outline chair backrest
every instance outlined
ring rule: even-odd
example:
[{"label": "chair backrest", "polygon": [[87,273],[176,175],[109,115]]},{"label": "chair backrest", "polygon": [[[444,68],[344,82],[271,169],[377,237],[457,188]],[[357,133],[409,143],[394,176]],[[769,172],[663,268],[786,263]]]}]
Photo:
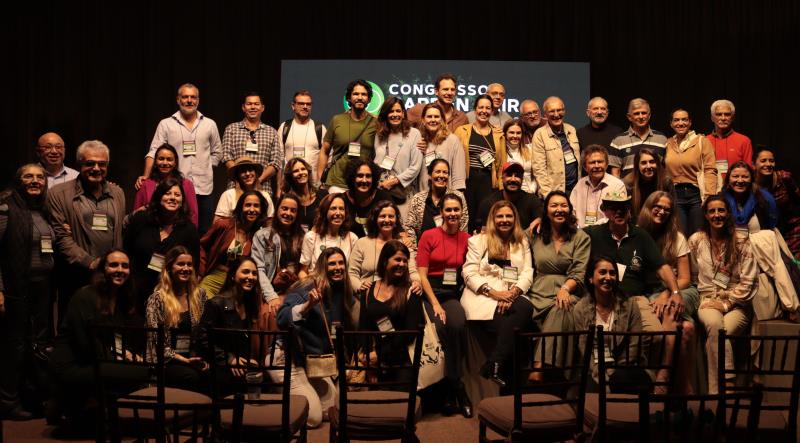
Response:
[{"label": "chair backrest", "polygon": [[[788,422],[787,435],[794,439],[797,434],[797,418],[800,399],[800,335],[728,335],[724,329],[719,332],[718,351],[718,385],[721,391],[725,388],[725,380],[733,379],[734,381],[745,375],[746,382],[742,384],[734,382],[734,386],[726,389],[731,392],[748,392],[755,388],[762,389],[767,400],[761,406],[761,410],[788,411]],[[749,356],[743,361],[739,361],[730,368],[725,367],[725,341],[730,341],[732,351],[742,348],[748,350]],[[776,386],[773,378],[784,378],[790,382],[788,386]],[[773,380],[766,380],[770,376]]]},{"label": "chair backrest", "polygon": [[[762,392],[759,388],[747,393],[702,395],[666,394],[652,394],[646,389],[639,395],[639,423],[640,431],[639,438],[640,442],[659,441],[694,441],[698,442],[733,441],[755,441],[758,428],[760,410],[762,402]],[[742,427],[736,425],[740,418],[739,412],[744,409],[748,409],[745,434],[742,436]],[[654,408],[651,406],[659,404],[661,408]],[[650,414],[654,410],[658,410],[655,414]]]},{"label": "chair backrest", "polygon": [[[335,347],[338,373],[339,393],[339,430],[347,430],[347,415],[348,403],[373,404],[396,404],[407,402],[405,426],[409,432],[415,429],[417,382],[419,371],[423,334],[422,326],[417,330],[409,330],[385,332],[373,331],[345,331],[340,323],[335,326],[336,338]],[[350,389],[363,390],[396,391],[408,393],[405,399],[394,398],[386,399],[348,399],[348,393]],[[388,347],[401,343],[414,343],[412,358],[399,362],[387,362]],[[348,370],[353,375],[363,370],[364,380],[348,380]],[[396,352],[400,351],[408,355],[407,345],[401,350],[392,349]],[[377,359],[372,362],[369,356],[374,351]],[[393,379],[388,376],[402,374]]]},{"label": "chair backrest", "polygon": [[[522,431],[523,408],[540,406],[569,405],[575,410],[576,418],[574,433],[580,433],[584,425],[584,410],[585,398],[591,352],[583,352],[581,348],[592,349],[595,335],[593,330],[566,332],[536,333],[526,333],[516,329],[514,337],[513,374],[514,404],[514,421],[512,433]],[[523,401],[523,394],[544,393],[554,395],[537,401]],[[541,374],[541,382],[529,383],[529,376],[536,373]]]}]

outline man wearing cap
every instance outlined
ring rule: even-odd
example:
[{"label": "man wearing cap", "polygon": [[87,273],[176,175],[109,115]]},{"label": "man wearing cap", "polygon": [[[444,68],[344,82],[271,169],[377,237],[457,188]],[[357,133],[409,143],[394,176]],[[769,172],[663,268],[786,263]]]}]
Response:
[{"label": "man wearing cap", "polygon": [[503,165],[502,172],[502,185],[501,189],[496,191],[485,198],[480,204],[474,224],[472,228],[473,232],[478,231],[485,225],[490,209],[495,202],[502,200],[507,200],[511,202],[517,210],[520,220],[520,225],[523,229],[527,229],[534,220],[541,216],[542,212],[542,202],[536,195],[528,193],[522,190],[522,182],[524,173],[524,169],[521,164],[514,162],[507,162]]},{"label": "man wearing cap", "polygon": [[58,134],[51,132],[43,134],[38,140],[36,151],[37,158],[44,169],[47,179],[48,189],[52,189],[54,185],[64,183],[78,177],[78,171],[64,165],[65,153],[65,144],[62,138]]},{"label": "man wearing cap", "polygon": [[[262,166],[262,171],[257,178],[258,185],[257,189],[265,191],[271,195],[273,191],[272,186],[272,181],[283,165],[283,152],[279,146],[278,134],[275,129],[261,121],[261,117],[264,111],[264,106],[259,92],[246,92],[241,108],[244,114],[244,120],[229,124],[224,131],[222,141],[222,160],[229,170],[234,164],[235,160],[245,155]],[[228,189],[235,187],[235,180],[229,180]]]},{"label": "man wearing cap", "polygon": [[[642,316],[643,330],[648,331],[659,331],[663,329],[659,319],[670,313],[675,319],[683,313],[685,304],[679,291],[675,276],[671,268],[664,259],[656,243],[646,231],[630,223],[631,217],[630,196],[624,191],[611,192],[607,190],[603,193],[601,209],[609,222],[603,224],[590,226],[583,229],[591,238],[591,256],[605,255],[613,259],[617,264],[621,290],[629,297],[636,297]],[[656,280],[656,275],[667,289],[656,295],[652,303],[646,297],[659,288],[647,283]]]},{"label": "man wearing cap", "polygon": [[607,222],[608,220],[600,209],[602,193],[607,190],[611,192],[623,192],[627,189],[621,180],[606,172],[608,164],[608,153],[605,147],[597,144],[590,144],[582,152],[582,162],[587,175],[580,179],[572,191],[569,198],[575,212],[579,228]]},{"label": "man wearing cap", "polygon": [[[235,183],[235,188],[228,189],[222,193],[218,202],[214,215],[214,222],[219,218],[228,218],[234,216],[234,210],[240,197],[244,192],[257,189],[257,178],[261,176],[263,172],[263,166],[246,155],[237,159],[228,170],[229,174],[229,179]],[[268,192],[262,189],[258,191],[265,197],[269,205],[266,212],[268,217],[272,217],[274,213],[274,207],[273,202]]]},{"label": "man wearing cap", "polygon": [[544,199],[551,190],[560,190],[569,195],[579,178],[580,170],[579,160],[580,156],[580,150],[575,128],[564,122],[565,110],[565,103],[558,97],[553,96],[546,99],[543,104],[547,125],[540,128],[534,133],[532,157],[533,171],[539,185],[539,195]]}]

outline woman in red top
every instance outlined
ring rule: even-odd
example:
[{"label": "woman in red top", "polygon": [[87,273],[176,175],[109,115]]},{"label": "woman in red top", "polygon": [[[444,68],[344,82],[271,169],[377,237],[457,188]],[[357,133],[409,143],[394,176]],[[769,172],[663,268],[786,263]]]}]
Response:
[{"label": "woman in red top", "polygon": [[469,234],[460,230],[461,215],[464,209],[462,198],[454,193],[447,193],[440,202],[440,210],[444,220],[441,226],[424,231],[420,237],[417,255],[417,264],[420,281],[426,297],[425,308],[435,325],[445,353],[446,379],[448,383],[448,393],[443,410],[444,415],[449,415],[459,410],[467,418],[472,417],[472,405],[461,381],[463,360],[466,353],[466,317],[460,302],[460,296],[464,285],[461,273],[461,268],[465,261]]}]

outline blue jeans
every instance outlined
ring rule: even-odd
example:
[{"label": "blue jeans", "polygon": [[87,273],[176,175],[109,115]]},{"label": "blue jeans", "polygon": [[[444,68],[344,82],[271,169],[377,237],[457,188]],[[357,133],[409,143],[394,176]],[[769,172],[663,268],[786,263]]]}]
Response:
[{"label": "blue jeans", "polygon": [[703,221],[703,215],[701,205],[701,201],[700,190],[696,186],[688,184],[677,184],[674,186],[676,199],[676,209],[680,224],[681,230],[687,239],[701,228]]}]

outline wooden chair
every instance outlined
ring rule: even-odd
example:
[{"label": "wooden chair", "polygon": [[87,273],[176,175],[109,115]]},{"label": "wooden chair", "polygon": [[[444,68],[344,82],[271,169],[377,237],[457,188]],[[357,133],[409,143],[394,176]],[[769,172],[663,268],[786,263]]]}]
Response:
[{"label": "wooden chair", "polygon": [[[479,442],[490,442],[486,434],[487,427],[513,442],[534,441],[565,441],[575,439],[583,433],[585,399],[590,353],[580,351],[582,346],[589,350],[593,348],[594,331],[542,333],[524,333],[517,330],[514,336],[513,377],[512,381],[513,395],[484,398],[477,407],[479,421]],[[541,374],[541,381],[530,383],[528,377],[532,374]]]},{"label": "wooden chair", "polygon": [[[418,442],[415,432],[417,422],[421,415],[420,399],[416,396],[423,334],[422,327],[415,331],[374,332],[370,331],[344,331],[341,325],[336,325],[336,341],[335,346],[338,371],[339,399],[338,408],[332,406],[330,413],[330,442],[349,442],[351,438],[359,440],[384,440],[399,439],[404,443]],[[383,341],[410,343],[414,339],[413,358],[403,363],[391,363],[386,361],[384,350],[389,345]],[[346,375],[348,371],[365,371],[365,380],[350,381]],[[370,362],[369,357],[362,359],[356,357],[361,350],[368,356],[371,349],[377,353],[377,362]],[[401,350],[407,355],[407,346]]]},{"label": "wooden chair", "polygon": [[[165,333],[162,327],[156,328],[105,326],[96,326],[92,328],[95,340],[94,353],[94,368],[99,402],[97,426],[97,441],[121,441],[122,436],[132,436],[143,441],[150,439],[161,442],[171,439],[177,441],[179,437],[190,438],[197,440],[209,437],[212,430],[208,423],[222,409],[235,409],[235,402],[214,404],[210,397],[200,393],[181,389],[165,387],[165,363],[164,359]],[[145,343],[152,335],[156,337],[156,362],[150,362],[143,359]]]},{"label": "wooden chair", "polygon": [[[604,331],[602,326],[597,326],[597,335],[596,346],[597,352],[598,392],[586,394],[585,419],[587,426],[594,428],[598,441],[605,442],[609,435],[609,430],[613,429],[613,437],[617,439],[626,437],[637,438],[639,429],[638,397],[643,383],[648,389],[660,387],[669,394],[672,388],[674,375],[673,368],[678,366],[682,329],[680,325],[675,331],[629,332]],[[632,378],[620,383],[619,374],[639,375],[638,380]],[[617,383],[610,383],[608,370],[614,370]],[[667,375],[662,379],[654,376],[660,371]],[[672,343],[671,350],[667,343]],[[585,352],[593,352],[587,348]]]},{"label": "wooden chair", "polygon": [[[665,442],[675,441],[684,442],[731,442],[736,441],[751,442],[756,440],[762,395],[762,391],[758,389],[745,393],[708,395],[652,394],[646,389],[641,392],[639,399],[639,409],[640,441],[646,443],[654,441]],[[746,408],[746,419],[745,423],[739,423],[740,414]],[[745,432],[738,428],[745,424]],[[655,408],[657,413],[651,413]]]},{"label": "wooden chair", "polygon": [[[749,392],[755,389],[763,389],[764,399],[760,408],[758,437],[763,440],[796,442],[798,430],[797,424],[798,406],[800,399],[800,335],[727,335],[725,330],[721,330],[719,335],[718,350],[718,381],[720,389],[726,393]],[[732,349],[744,348],[750,351],[751,357],[738,362],[732,369],[725,369],[725,340],[730,340]],[[777,386],[774,378],[781,378],[785,380],[784,386]],[[733,381],[733,386],[726,386],[726,381]],[[743,420],[740,416],[739,427],[742,427]],[[747,410],[747,404],[742,407]]]},{"label": "wooden chair", "polygon": [[[217,353],[224,353],[224,358],[218,358],[212,365],[212,391],[215,401],[230,400],[233,396],[232,392],[239,394],[253,390],[245,398],[241,417],[224,410],[220,416],[222,436],[230,435],[229,430],[240,425],[241,440],[246,441],[273,441],[286,442],[293,441],[304,442],[307,436],[308,401],[304,396],[291,394],[291,376],[294,354],[295,335],[293,329],[286,331],[272,331],[225,329],[211,329],[209,336],[209,347]],[[258,382],[248,381],[246,376],[227,376],[235,371],[245,374],[261,374]],[[221,383],[224,378],[228,383]]]}]

